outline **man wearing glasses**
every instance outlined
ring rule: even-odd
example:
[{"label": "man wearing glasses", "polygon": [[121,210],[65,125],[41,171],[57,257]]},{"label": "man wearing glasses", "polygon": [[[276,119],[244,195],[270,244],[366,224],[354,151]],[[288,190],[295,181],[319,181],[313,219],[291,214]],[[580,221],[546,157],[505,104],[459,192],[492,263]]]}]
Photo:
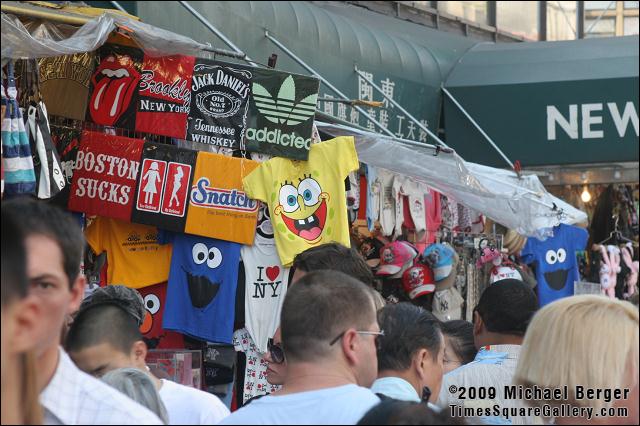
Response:
[{"label": "man wearing glasses", "polygon": [[305,275],[290,289],[285,299],[281,317],[282,347],[286,356],[286,375],[282,389],[275,395],[266,396],[237,411],[224,420],[221,424],[356,424],[365,413],[380,401],[369,389],[377,375],[376,339],[385,333],[378,326],[375,307],[370,291],[363,283],[337,271],[316,271]]}]

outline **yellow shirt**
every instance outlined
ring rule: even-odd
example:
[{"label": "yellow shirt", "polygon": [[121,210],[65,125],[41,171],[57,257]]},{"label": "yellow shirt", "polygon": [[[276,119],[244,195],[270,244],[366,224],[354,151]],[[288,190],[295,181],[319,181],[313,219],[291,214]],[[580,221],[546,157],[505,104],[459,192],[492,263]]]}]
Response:
[{"label": "yellow shirt", "polygon": [[101,217],[97,217],[85,231],[85,236],[92,249],[97,253],[106,252],[108,265],[107,276],[108,284],[119,284],[134,288],[140,288],[163,282],[168,280],[172,249],[171,245],[159,245],[157,241],[157,231],[155,227],[125,222],[119,220]]},{"label": "yellow shirt", "polygon": [[263,163],[243,180],[244,188],[250,198],[261,200],[268,204],[274,228],[276,245],[282,264],[287,267],[291,265],[296,255],[312,247],[331,242],[337,242],[349,247],[350,243],[344,182],[349,173],[360,168],[353,137],[339,137],[311,146],[308,161],[299,161],[282,158],[275,158]]}]

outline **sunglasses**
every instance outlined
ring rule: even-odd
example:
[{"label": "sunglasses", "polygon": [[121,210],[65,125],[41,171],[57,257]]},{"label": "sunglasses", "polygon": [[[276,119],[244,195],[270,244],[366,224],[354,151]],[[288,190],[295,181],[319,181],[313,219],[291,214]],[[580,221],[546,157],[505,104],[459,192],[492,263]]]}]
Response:
[{"label": "sunglasses", "polygon": [[[356,331],[357,334],[366,335],[371,335],[375,336],[375,340],[374,340],[376,347],[377,350],[380,350],[381,343],[379,337],[385,335],[384,330],[380,330],[379,332],[373,331]],[[345,335],[346,331],[340,334],[330,342],[330,346],[332,346],[337,342]]]},{"label": "sunglasses", "polygon": [[283,349],[280,343],[273,343],[273,339],[269,339],[268,344],[268,349],[270,356],[274,363],[279,364],[284,363],[285,359],[285,354]]}]

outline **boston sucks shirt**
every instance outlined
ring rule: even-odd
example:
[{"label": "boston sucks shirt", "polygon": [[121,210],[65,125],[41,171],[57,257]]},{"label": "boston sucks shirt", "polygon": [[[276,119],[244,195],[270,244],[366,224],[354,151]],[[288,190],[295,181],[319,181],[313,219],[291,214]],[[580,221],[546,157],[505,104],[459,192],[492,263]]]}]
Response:
[{"label": "boston sucks shirt", "polygon": [[235,243],[183,234],[176,234],[160,231],[159,242],[173,244],[173,250],[163,322],[163,329],[177,331],[205,341],[231,344],[235,314],[235,306],[240,250],[241,246]]}]

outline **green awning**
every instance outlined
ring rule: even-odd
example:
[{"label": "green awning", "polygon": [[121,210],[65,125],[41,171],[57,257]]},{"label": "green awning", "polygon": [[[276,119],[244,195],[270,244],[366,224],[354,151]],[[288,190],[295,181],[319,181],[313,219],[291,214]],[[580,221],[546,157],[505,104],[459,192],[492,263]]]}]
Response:
[{"label": "green awning", "polygon": [[[581,40],[577,41],[506,44],[483,43],[475,46],[462,57],[445,82],[445,87],[512,161],[520,160],[524,167],[550,165],[638,161],[638,77],[639,71],[638,36]],[[444,114],[447,143],[468,161],[505,167],[505,163],[450,99],[444,98]]]},{"label": "green awning", "polygon": [[[304,74],[308,73],[265,37],[265,29],[324,77],[351,98],[367,99],[367,93],[372,94],[374,101],[383,101],[383,96],[362,82],[354,71],[355,63],[360,70],[371,74],[372,79],[380,86],[387,85],[395,100],[419,120],[425,120],[432,129],[438,128],[441,109],[441,84],[458,59],[478,41],[439,31],[381,14],[350,4],[288,1],[262,2],[240,1],[222,2],[191,2],[192,6],[254,60],[265,63],[272,53],[278,54],[277,68]],[[202,42],[210,42],[216,47],[226,47],[200,23],[176,2],[165,2],[160,9],[151,2],[138,2],[138,14],[143,21],[185,35]],[[426,136],[390,103],[387,108],[371,110],[377,120],[388,121],[388,129],[405,139],[426,140]],[[351,108],[332,103],[319,103],[319,109],[335,117],[367,127],[369,121],[362,116],[355,120]],[[335,96],[329,89],[321,85],[320,97]]]}]

